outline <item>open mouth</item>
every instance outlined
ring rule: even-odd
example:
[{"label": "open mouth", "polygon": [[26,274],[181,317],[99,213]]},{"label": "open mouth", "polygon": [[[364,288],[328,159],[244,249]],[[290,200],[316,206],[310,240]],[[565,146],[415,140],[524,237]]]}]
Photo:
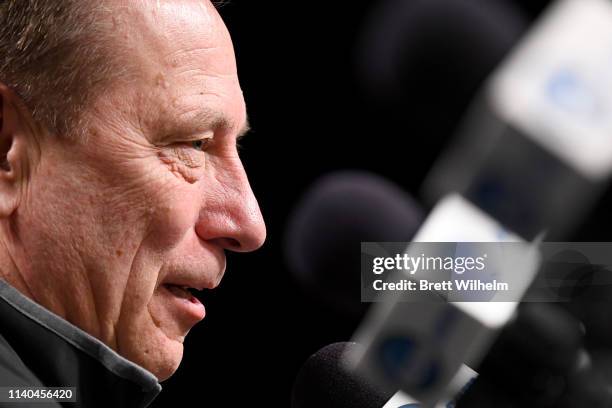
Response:
[{"label": "open mouth", "polygon": [[162,302],[167,310],[163,313],[169,312],[176,319],[184,324],[184,328],[190,328],[195,324],[203,319],[206,313],[204,303],[196,296],[200,291],[196,288],[178,284],[162,284],[162,295],[167,300]]},{"label": "open mouth", "polygon": [[174,295],[178,297],[194,303],[198,302],[198,295],[201,293],[197,289],[189,287],[170,284],[164,284],[165,288]]}]

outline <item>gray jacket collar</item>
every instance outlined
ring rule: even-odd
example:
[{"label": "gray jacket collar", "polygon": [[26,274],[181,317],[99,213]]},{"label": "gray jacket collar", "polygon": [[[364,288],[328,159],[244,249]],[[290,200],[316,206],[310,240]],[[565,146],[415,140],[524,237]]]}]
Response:
[{"label": "gray jacket collar", "polygon": [[[33,386],[77,387],[78,402],[70,407],[146,407],[161,392],[161,385],[152,373],[124,358],[100,341],[26,297],[4,281],[0,279],[0,364],[14,364],[14,367],[5,367],[4,372],[17,374],[14,378],[10,375],[2,376],[0,370],[0,381],[17,383],[31,381]],[[0,384],[4,386],[17,384]]]}]

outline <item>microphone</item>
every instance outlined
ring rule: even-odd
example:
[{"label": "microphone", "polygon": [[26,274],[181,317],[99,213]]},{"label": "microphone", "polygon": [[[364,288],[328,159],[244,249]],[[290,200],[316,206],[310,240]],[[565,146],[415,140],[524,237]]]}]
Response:
[{"label": "microphone", "polygon": [[612,146],[608,139],[612,123],[612,98],[609,91],[612,86],[612,65],[606,39],[612,37],[612,3],[606,0],[561,0],[554,3],[491,77],[468,113],[456,139],[440,157],[423,184],[423,193],[427,202],[433,203],[450,192],[459,192],[482,209],[523,237],[530,239],[545,229],[552,240],[567,236],[580,224],[608,184],[612,169]]},{"label": "microphone", "polygon": [[328,345],[309,357],[300,370],[294,382],[291,400],[291,408],[381,408],[391,398],[392,393],[383,393],[364,378],[346,368],[344,359],[346,353],[361,346],[355,343],[343,342]]},{"label": "microphone", "polygon": [[463,198],[457,195],[451,195],[443,199],[432,211],[415,236],[414,241],[406,251],[410,255],[413,247],[425,242],[492,242],[507,241],[515,243],[521,255],[515,258],[513,267],[499,275],[501,281],[507,280],[503,273],[508,273],[521,278],[513,282],[516,301],[469,302],[454,302],[430,301],[424,304],[407,301],[403,296],[412,296],[414,293],[385,293],[383,298],[374,304],[354,336],[355,341],[365,346],[353,352],[350,359],[353,369],[369,377],[380,389],[393,390],[401,389],[425,406],[434,406],[455,397],[476,374],[470,367],[476,367],[501,328],[514,317],[518,302],[535,276],[539,263],[539,255],[535,249]]},{"label": "microphone", "polygon": [[478,369],[480,375],[460,396],[456,402],[456,408],[475,408],[497,406],[513,407],[572,408],[581,406],[599,408],[612,407],[612,354],[609,350],[584,348],[581,323],[557,304],[545,303],[525,303],[520,306],[516,320],[505,327]]},{"label": "microphone", "polygon": [[[458,312],[465,314],[459,320],[471,321],[471,326],[458,324],[448,333],[451,340],[434,343],[430,351],[434,354],[421,353],[420,357],[424,362],[439,360],[451,367],[450,372],[459,371],[456,375],[443,381],[424,402],[431,405],[436,398],[442,403],[456,397],[476,377],[476,373],[460,363],[466,362],[478,368],[479,355],[484,353],[499,328],[509,321],[480,367],[481,375],[467,391],[461,401],[466,407],[487,406],[483,401],[496,405],[518,400],[535,402],[535,397],[529,400],[528,396],[540,395],[538,401],[554,400],[561,392],[566,401],[599,401],[597,390],[586,387],[582,377],[595,378],[588,384],[603,384],[597,371],[582,370],[580,375],[571,372],[579,358],[585,355],[582,349],[582,332],[574,318],[565,316],[559,307],[546,304],[525,304],[520,306],[517,319],[513,321],[515,303],[486,304],[475,302],[462,305]],[[520,241],[519,237],[513,234],[458,195],[443,199],[432,212],[414,237],[414,241]],[[382,318],[379,310],[367,318],[380,324],[374,330],[361,328],[355,338],[366,345],[344,351],[353,356],[353,368],[358,367],[355,376],[360,372],[367,380],[370,388],[377,388],[377,393],[384,392],[385,398],[400,387],[414,395],[419,395],[419,391],[397,382],[391,384],[374,369],[363,358],[375,342],[372,338],[384,338],[390,327],[413,328],[428,324],[449,311],[449,305],[427,305],[428,311],[414,304],[399,305],[389,302],[378,304],[373,308],[399,311],[394,318]],[[352,209],[361,209],[352,222],[360,225],[351,228],[364,229],[371,228],[371,224],[358,221],[372,219],[380,205],[358,205],[359,196],[354,195]],[[330,218],[319,209],[329,207],[325,205],[310,207],[310,217],[331,229],[337,213],[332,211]],[[486,327],[486,318],[474,311],[474,307],[488,313],[502,313],[505,317],[500,318],[494,327]],[[348,241],[330,241],[331,246],[325,249],[331,253],[350,253],[351,249],[342,248]],[[392,403],[416,403],[413,397],[396,398],[399,393],[384,407],[397,408]],[[422,331],[416,336],[417,346],[428,343],[428,333]],[[344,174],[329,177],[331,185],[342,184]],[[473,327],[473,320],[483,319],[485,329]],[[387,226],[383,224],[375,224],[376,230],[384,234]],[[412,364],[396,355],[398,364]],[[466,344],[472,349],[472,353],[461,349]],[[374,177],[368,180],[374,183],[384,180]],[[379,365],[382,358],[374,356],[373,361]],[[324,392],[333,392],[334,383],[326,382],[332,389]],[[523,393],[511,391],[521,386]],[[326,259],[319,259],[324,269]],[[445,349],[455,354],[451,359]],[[354,356],[362,359],[354,364]],[[426,371],[427,363],[419,365]],[[462,338],[463,343],[451,341]],[[368,185],[358,181],[357,186]],[[391,219],[393,225],[400,219]],[[343,191],[332,187],[333,192]],[[401,195],[395,198],[401,201]],[[323,194],[321,200],[328,196]]]},{"label": "microphone", "polygon": [[479,375],[473,383],[460,397],[457,403],[458,408],[464,408],[491,406],[512,406],[555,407],[568,393],[568,381],[579,373],[585,373],[589,356],[583,347],[583,334],[579,321],[557,305],[550,303],[524,303],[519,306],[516,318],[505,326],[478,368]]},{"label": "microphone", "polygon": [[[585,343],[589,349],[595,350],[599,349],[612,348],[612,286],[609,279],[604,279],[612,274],[608,265],[600,263],[597,259],[591,259],[579,251],[571,250],[565,250],[555,255],[540,273],[541,278],[546,279],[550,276],[551,286],[565,281],[557,290],[565,301],[561,302],[559,306],[565,309],[577,318],[584,327]],[[602,253],[607,253],[609,245],[602,243],[594,244],[589,242],[588,247],[599,247]]]},{"label": "microphone", "polygon": [[384,0],[375,2],[363,25],[361,36],[356,45],[356,69],[358,81],[376,112],[375,117],[384,117],[385,121],[398,125],[405,134],[420,134],[428,136],[419,149],[422,163],[424,156],[438,152],[448,135],[452,134],[469,104],[484,81],[518,40],[529,24],[526,19],[513,5],[501,0]]},{"label": "microphone", "polygon": [[359,252],[360,242],[371,241],[410,241],[424,218],[423,211],[413,198],[391,182],[379,176],[367,172],[355,171],[346,171],[329,174],[317,181],[301,199],[289,220],[286,236],[285,258],[291,272],[307,291],[313,293],[345,318],[357,324],[365,313],[368,305],[360,300],[360,259]]}]

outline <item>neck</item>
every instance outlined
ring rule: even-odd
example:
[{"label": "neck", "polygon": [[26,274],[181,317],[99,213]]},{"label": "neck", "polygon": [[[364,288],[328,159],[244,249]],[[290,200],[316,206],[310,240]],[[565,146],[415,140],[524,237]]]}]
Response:
[{"label": "neck", "polygon": [[15,227],[13,218],[0,220],[0,278],[13,287],[26,297],[59,315],[65,318],[65,305],[62,305],[56,298],[51,295],[49,290],[40,290],[46,287],[43,281],[45,277],[36,275],[27,254],[21,239],[17,234],[18,228]]},{"label": "neck", "polygon": [[[96,313],[99,309],[95,302],[96,298],[92,288],[87,278],[85,266],[73,263],[50,263],[48,259],[32,259],[27,252],[28,244],[23,242],[17,234],[18,228],[11,228],[9,220],[0,220],[0,278],[31,300],[111,346],[114,346],[114,328],[112,324],[108,324],[103,328],[99,317]],[[50,254],[46,257],[53,258]]]},{"label": "neck", "polygon": [[37,303],[32,291],[28,285],[26,280],[18,266],[15,259],[14,252],[10,250],[11,246],[9,246],[5,235],[0,232],[0,279],[2,279],[12,286],[24,295]]}]

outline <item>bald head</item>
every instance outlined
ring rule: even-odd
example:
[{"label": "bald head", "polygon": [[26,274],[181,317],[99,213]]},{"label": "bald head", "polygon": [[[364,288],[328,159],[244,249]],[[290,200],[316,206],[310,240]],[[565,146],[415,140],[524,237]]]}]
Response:
[{"label": "bald head", "polygon": [[[121,37],[117,35],[117,8],[129,9],[131,2],[112,0],[7,0],[0,2],[0,53],[3,57],[0,61],[0,81],[9,87],[21,97],[37,122],[53,133],[64,136],[80,136],[82,112],[91,100],[101,93],[109,83],[129,74],[121,48]],[[204,7],[219,6],[223,1],[201,0]],[[159,8],[163,8],[164,1],[158,1]]]}]

